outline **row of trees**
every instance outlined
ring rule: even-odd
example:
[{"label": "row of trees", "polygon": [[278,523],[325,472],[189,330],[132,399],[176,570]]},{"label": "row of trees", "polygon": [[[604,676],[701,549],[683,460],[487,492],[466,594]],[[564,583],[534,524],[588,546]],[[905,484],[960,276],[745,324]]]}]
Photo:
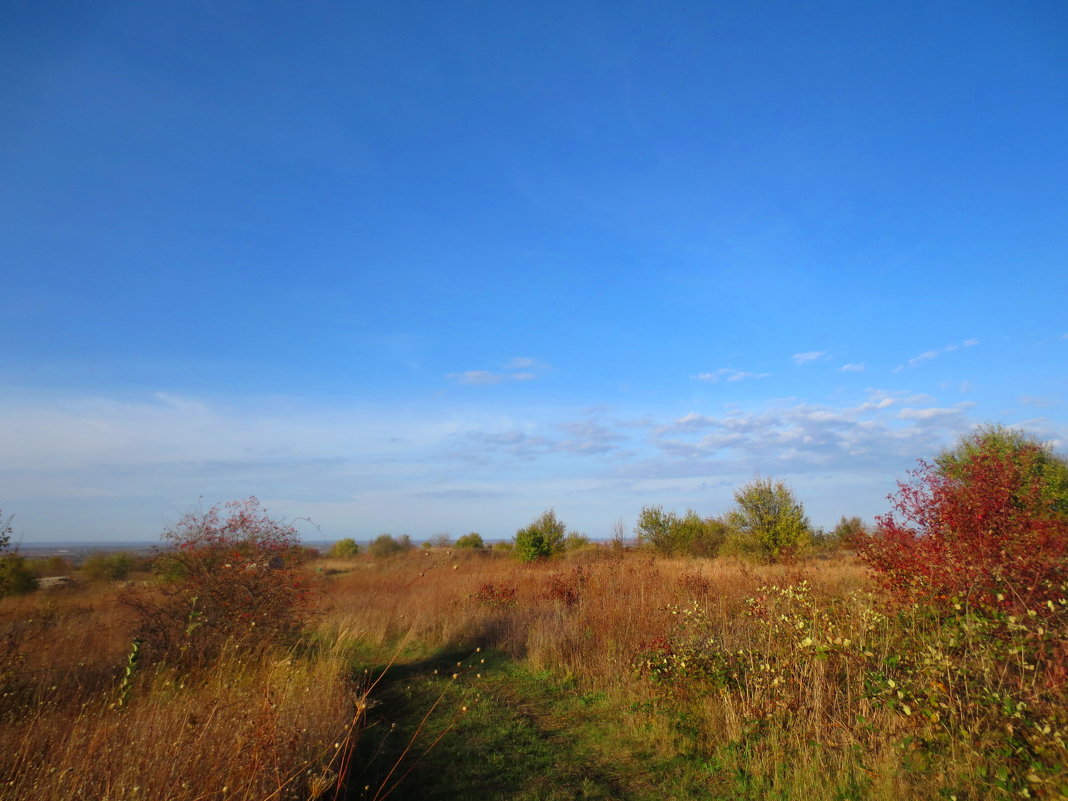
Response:
[{"label": "row of trees", "polygon": [[702,517],[691,509],[681,516],[660,506],[643,506],[634,530],[639,543],[666,555],[692,555],[709,557],[724,554],[748,556],[765,561],[779,561],[793,558],[804,552],[811,544],[816,533],[810,524],[802,505],[784,482],[758,478],[735,492],[736,507],[722,517]]},{"label": "row of trees", "polygon": [[[735,507],[722,517],[703,517],[691,509],[682,515],[659,506],[643,507],[634,530],[639,544],[665,555],[739,555],[769,562],[786,561],[804,554],[816,542],[853,547],[896,597],[970,603],[1050,607],[1068,588],[1068,462],[1029,435],[999,426],[987,426],[919,466],[890,498],[893,510],[870,528],[857,517],[843,518],[829,535],[814,528],[790,488],[783,482],[759,477],[735,492]],[[515,534],[515,552],[526,561],[549,557],[564,550],[566,526],[550,510]]]}]

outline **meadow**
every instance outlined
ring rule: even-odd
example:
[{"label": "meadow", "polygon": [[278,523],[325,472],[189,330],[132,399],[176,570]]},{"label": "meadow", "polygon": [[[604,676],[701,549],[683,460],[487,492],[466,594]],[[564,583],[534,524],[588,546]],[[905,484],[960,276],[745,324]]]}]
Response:
[{"label": "meadow", "polygon": [[311,558],[298,567],[309,591],[310,615],[299,634],[282,642],[235,642],[199,665],[142,660],[132,646],[139,615],[124,599],[132,590],[153,592],[149,574],[131,573],[126,582],[99,580],[1,600],[0,797],[7,799],[182,799],[455,798],[475,790],[487,798],[899,799],[1066,798],[1065,616],[939,616],[919,605],[890,605],[848,551],[783,565],[727,559],[662,558],[642,549],[592,545],[556,558],[525,563],[492,549],[411,548],[385,557]]},{"label": "meadow", "polygon": [[[595,544],[565,526],[551,509],[491,549],[475,531],[456,540],[437,535],[417,550],[407,536],[380,535],[365,550],[346,538],[324,556],[302,545],[295,527],[267,516],[255,498],[190,513],[166,532],[155,555],[91,554],[75,567],[61,558],[31,560],[8,550],[0,559],[0,798],[111,801],[453,799],[475,792],[485,799],[795,799],[799,801],[1068,799],[1068,462],[1019,432],[990,426],[914,470],[874,529],[845,517],[830,536],[814,530],[786,484],[759,478],[735,492],[737,506],[719,519],[644,507],[629,542],[620,524],[611,543]],[[10,522],[0,524],[0,545],[10,541]],[[57,582],[54,574],[73,570],[73,581]]]}]

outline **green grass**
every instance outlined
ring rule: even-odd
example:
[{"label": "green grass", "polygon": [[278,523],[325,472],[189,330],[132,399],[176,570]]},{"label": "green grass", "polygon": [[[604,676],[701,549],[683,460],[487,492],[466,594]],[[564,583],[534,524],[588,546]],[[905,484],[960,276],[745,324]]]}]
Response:
[{"label": "green grass", "polygon": [[699,799],[739,797],[731,774],[690,753],[666,754],[650,747],[649,729],[656,725],[650,712],[622,713],[619,703],[600,693],[582,692],[573,681],[529,668],[497,652],[449,651],[420,656],[415,650],[402,655],[388,669],[373,696],[377,701],[357,751],[350,786],[350,798],[455,799],[475,791],[480,800],[559,801],[566,799]]}]

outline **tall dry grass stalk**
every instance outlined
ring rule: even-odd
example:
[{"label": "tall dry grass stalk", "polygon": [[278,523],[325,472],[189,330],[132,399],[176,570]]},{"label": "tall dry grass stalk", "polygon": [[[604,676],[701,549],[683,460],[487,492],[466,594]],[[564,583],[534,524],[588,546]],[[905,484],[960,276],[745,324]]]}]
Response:
[{"label": "tall dry grass stalk", "polygon": [[121,677],[132,626],[115,603],[115,592],[40,597],[37,604],[3,608],[5,632],[14,651],[8,654],[0,714],[0,799],[303,799],[320,796],[333,788],[362,721],[367,698],[351,679],[351,642],[340,638],[318,646],[247,653],[232,652],[205,671],[181,672],[163,665],[138,670],[124,694]]},{"label": "tall dry grass stalk", "polygon": [[614,700],[624,730],[644,733],[644,746],[664,754],[687,753],[711,775],[732,777],[746,797],[928,799],[936,789],[960,797],[1056,797],[1066,783],[1064,632],[1024,621],[933,618],[919,609],[892,612],[870,592],[862,569],[848,557],[779,567],[718,560],[664,559],[610,549],[583,550],[560,560],[525,565],[502,554],[434,549],[377,560],[365,557],[310,565],[325,578],[313,629],[300,648],[253,653],[230,652],[209,671],[178,673],[163,666],[139,669],[117,707],[133,625],[107,588],[0,602],[0,685],[0,799],[290,799],[314,797],[337,783],[344,753],[361,727],[367,689],[352,684],[355,653],[394,652],[405,641],[422,650],[491,647]]}]

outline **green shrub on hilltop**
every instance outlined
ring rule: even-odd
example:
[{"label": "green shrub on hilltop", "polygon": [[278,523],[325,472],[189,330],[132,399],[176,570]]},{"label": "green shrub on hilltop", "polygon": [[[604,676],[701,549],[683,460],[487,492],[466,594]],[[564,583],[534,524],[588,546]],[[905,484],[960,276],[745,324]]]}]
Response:
[{"label": "green shrub on hilltop", "polygon": [[120,552],[108,554],[97,552],[87,557],[81,567],[82,574],[91,581],[114,581],[125,580],[135,565],[135,558],[126,552]]},{"label": "green shrub on hilltop", "polygon": [[13,531],[10,517],[4,519],[0,513],[0,596],[24,594],[36,589],[37,581],[25,558],[17,553],[8,552]]},{"label": "green shrub on hilltop", "polygon": [[711,557],[716,555],[727,534],[728,527],[722,520],[713,517],[703,518],[693,510],[689,510],[681,517],[673,511],[666,511],[660,505],[643,507],[634,530],[640,544],[645,545],[662,554],[671,556],[692,555]]},{"label": "green shrub on hilltop", "polygon": [[730,529],[725,546],[727,552],[768,562],[786,561],[801,555],[810,546],[812,532],[802,504],[798,502],[790,489],[784,482],[758,478],[735,492],[736,507],[727,514],[726,522]]},{"label": "green shrub on hilltop", "polygon": [[346,559],[353,558],[359,554],[360,550],[358,545],[353,538],[343,538],[333,544],[328,554],[331,558],[340,559]]},{"label": "green shrub on hilltop", "polygon": [[368,547],[368,551],[376,558],[382,558],[407,551],[412,547],[409,535],[405,534],[397,537],[387,533],[383,533],[374,539]]},{"label": "green shrub on hilltop", "polygon": [[482,537],[478,532],[471,532],[458,538],[455,545],[458,549],[483,549],[486,547]]},{"label": "green shrub on hilltop", "polygon": [[549,509],[526,527],[518,530],[514,538],[514,546],[515,552],[521,561],[528,562],[551,557],[563,551],[565,546],[566,525],[556,517],[554,510]]}]

